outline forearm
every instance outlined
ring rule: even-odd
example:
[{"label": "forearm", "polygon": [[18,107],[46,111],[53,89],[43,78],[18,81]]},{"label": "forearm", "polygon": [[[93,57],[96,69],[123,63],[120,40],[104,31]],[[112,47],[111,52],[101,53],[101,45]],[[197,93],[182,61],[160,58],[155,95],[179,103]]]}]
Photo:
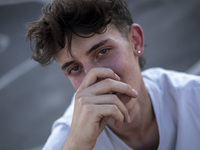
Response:
[{"label": "forearm", "polygon": [[74,137],[76,136],[70,135],[69,135],[65,141],[63,145],[61,150],[92,150],[95,144],[92,144],[92,142],[90,143],[83,142],[81,139]]}]

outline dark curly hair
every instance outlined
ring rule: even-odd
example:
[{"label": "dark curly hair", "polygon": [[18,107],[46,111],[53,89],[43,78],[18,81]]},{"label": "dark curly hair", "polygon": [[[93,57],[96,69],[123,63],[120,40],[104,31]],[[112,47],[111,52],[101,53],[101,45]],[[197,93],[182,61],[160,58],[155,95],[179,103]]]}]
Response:
[{"label": "dark curly hair", "polygon": [[[27,24],[28,29],[27,38],[30,42],[33,53],[32,58],[39,63],[44,66],[50,64],[54,59],[54,55],[58,53],[67,44],[68,48],[68,52],[72,55],[71,51],[71,47],[72,35],[74,34],[85,38],[93,36],[95,34],[102,34],[106,29],[106,25],[110,24],[117,28],[121,34],[127,37],[128,33],[130,27],[133,22],[125,0],[54,0],[50,3],[49,3],[42,8],[42,15],[40,19],[34,22]],[[139,61],[141,69],[143,67],[144,61],[143,57],[140,57]],[[65,42],[67,36],[68,43]]]}]

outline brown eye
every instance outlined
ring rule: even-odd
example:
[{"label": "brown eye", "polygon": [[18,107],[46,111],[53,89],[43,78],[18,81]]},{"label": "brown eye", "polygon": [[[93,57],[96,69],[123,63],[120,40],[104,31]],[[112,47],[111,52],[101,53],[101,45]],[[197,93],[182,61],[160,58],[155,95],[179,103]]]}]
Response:
[{"label": "brown eye", "polygon": [[72,74],[76,74],[80,69],[80,66],[76,66],[72,67],[68,72],[68,75]]},{"label": "brown eye", "polygon": [[101,60],[108,57],[110,53],[111,47],[105,47],[107,48],[103,48],[99,50],[96,56],[96,60]]},{"label": "brown eye", "polygon": [[77,71],[79,68],[79,66],[76,66],[72,68],[73,71]]},{"label": "brown eye", "polygon": [[103,55],[106,54],[109,49],[103,49],[99,51],[99,55]]}]

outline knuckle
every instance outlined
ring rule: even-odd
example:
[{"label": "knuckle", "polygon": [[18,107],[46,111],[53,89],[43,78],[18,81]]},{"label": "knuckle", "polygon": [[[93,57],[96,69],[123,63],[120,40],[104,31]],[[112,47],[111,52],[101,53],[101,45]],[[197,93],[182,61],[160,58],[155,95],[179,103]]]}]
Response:
[{"label": "knuckle", "polygon": [[114,74],[113,70],[109,68],[107,68],[107,73],[110,74]]},{"label": "knuckle", "polygon": [[124,111],[125,116],[126,115],[128,115],[128,110],[126,108]]},{"label": "knuckle", "polygon": [[75,96],[75,100],[78,105],[82,105],[82,106],[86,104],[87,104],[88,100],[88,98],[85,94],[84,96],[84,90],[83,89],[79,89],[79,91],[78,89]]},{"label": "knuckle", "polygon": [[91,114],[89,115],[93,114],[94,110],[95,112],[94,105],[88,104],[84,106],[83,109],[84,113],[87,114]]},{"label": "knuckle", "polygon": [[78,103],[83,106],[86,104],[87,104],[87,97],[82,97],[78,99]]},{"label": "knuckle", "polygon": [[111,112],[117,113],[115,112],[118,112],[118,109],[116,105],[114,105],[110,108]]},{"label": "knuckle", "polygon": [[111,108],[111,112],[115,115],[113,116],[116,116],[118,120],[123,121],[124,120],[124,116],[121,111],[120,111],[116,105],[112,105],[114,106]]},{"label": "knuckle", "polygon": [[92,68],[88,70],[88,74],[95,75],[97,74],[98,70],[97,68]]},{"label": "knuckle", "polygon": [[88,74],[95,73],[95,68],[92,68],[88,70]]},{"label": "knuckle", "polygon": [[130,85],[126,85],[128,86],[125,86],[125,91],[130,92],[132,91],[132,89]]},{"label": "knuckle", "polygon": [[114,94],[112,94],[110,100],[114,103],[118,103],[118,97]]},{"label": "knuckle", "polygon": [[84,96],[83,92],[84,94],[84,89],[79,89],[76,91],[75,98],[75,99],[79,99],[83,94]]},{"label": "knuckle", "polygon": [[120,120],[122,123],[124,121],[124,117],[125,116],[121,115]]},{"label": "knuckle", "polygon": [[113,83],[112,79],[108,78],[103,81],[109,86],[107,87],[110,87],[111,89],[112,85],[112,81]]}]

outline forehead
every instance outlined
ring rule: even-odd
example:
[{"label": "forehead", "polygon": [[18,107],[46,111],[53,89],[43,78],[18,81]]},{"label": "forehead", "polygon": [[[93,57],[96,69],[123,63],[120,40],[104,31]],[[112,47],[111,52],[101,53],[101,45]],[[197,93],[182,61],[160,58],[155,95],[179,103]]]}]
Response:
[{"label": "forehead", "polygon": [[[104,32],[100,34],[94,34],[93,36],[87,35],[86,34],[86,38],[75,35],[74,34],[72,38],[71,49],[73,54],[73,49],[79,48],[83,48],[83,45],[86,49],[89,45],[89,47],[99,42],[100,41],[107,39],[105,38],[109,38],[113,39],[118,37],[121,36],[121,35],[116,28],[112,27],[113,26],[108,26],[105,31],[106,32]],[[67,50],[68,52],[68,49]]]},{"label": "forehead", "polygon": [[68,40],[66,36],[66,43],[65,47],[58,52],[54,57],[59,64],[65,63],[61,61],[64,60],[66,60],[65,61],[69,59],[73,59],[72,55],[73,56],[80,55],[85,51],[89,50],[91,47],[99,42],[104,40],[109,39],[113,41],[121,41],[120,39],[125,37],[114,27],[110,26],[108,26],[104,33],[100,34],[94,34],[93,36],[89,37],[86,38],[75,35],[72,36],[71,47],[71,54],[69,53],[68,44],[67,45]]}]

